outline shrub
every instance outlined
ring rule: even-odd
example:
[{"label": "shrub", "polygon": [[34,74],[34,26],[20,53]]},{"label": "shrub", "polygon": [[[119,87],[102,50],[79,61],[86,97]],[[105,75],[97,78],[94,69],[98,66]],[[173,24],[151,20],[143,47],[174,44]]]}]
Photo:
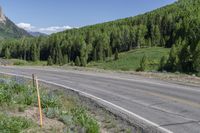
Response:
[{"label": "shrub", "polygon": [[12,64],[15,65],[17,65],[22,66],[26,64],[28,62],[24,61],[16,61]]},{"label": "shrub", "polygon": [[140,62],[140,68],[137,70],[141,71],[145,71],[147,68],[148,64],[148,60],[146,55],[145,54]]},{"label": "shrub", "polygon": [[52,56],[49,56],[47,62],[48,67],[49,66],[53,65],[53,61],[51,57]]},{"label": "shrub", "polygon": [[81,66],[86,67],[87,63],[86,59],[83,57],[81,59]]},{"label": "shrub", "polygon": [[70,62],[69,61],[68,55],[64,55],[63,58],[63,65],[64,65]]},{"label": "shrub", "polygon": [[118,60],[119,59],[118,50],[116,49],[114,57],[114,60]]},{"label": "shrub", "polygon": [[56,95],[52,93],[47,94],[43,93],[41,97],[41,103],[43,108],[54,108],[62,106],[61,105],[59,98],[60,99],[57,95]]},{"label": "shrub", "polygon": [[45,108],[44,111],[47,117],[50,118],[55,118],[59,117],[60,113],[59,109],[57,108]]},{"label": "shrub", "polygon": [[89,116],[83,108],[74,108],[76,109],[72,109],[71,112],[73,115],[73,121],[74,119],[75,123],[78,123],[82,126],[86,128],[86,132],[89,133],[99,133],[99,126],[97,122],[95,121],[97,120],[95,120]]},{"label": "shrub", "polygon": [[61,115],[59,119],[60,121],[67,125],[72,125],[73,123],[73,117],[69,115]]},{"label": "shrub", "polygon": [[77,56],[75,61],[75,65],[78,66],[82,65],[81,64],[80,61],[79,56]]},{"label": "shrub", "polygon": [[161,71],[165,70],[166,64],[167,64],[167,60],[168,60],[166,56],[163,56],[160,61],[159,71],[160,70]]}]

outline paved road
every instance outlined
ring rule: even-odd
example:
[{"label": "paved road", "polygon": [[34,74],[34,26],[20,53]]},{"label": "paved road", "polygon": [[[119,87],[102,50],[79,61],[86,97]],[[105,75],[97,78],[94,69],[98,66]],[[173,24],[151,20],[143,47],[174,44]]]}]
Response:
[{"label": "paved road", "polygon": [[178,133],[200,133],[200,87],[196,87],[186,86],[170,83],[164,81],[149,79],[137,76],[113,73],[102,73],[88,72],[68,70],[49,69],[43,68],[28,68],[0,67],[0,72],[4,72],[23,75],[30,76],[32,73],[36,73],[39,78],[45,80],[68,86],[103,99],[122,108],[127,111],[129,111],[150,121],[150,122],[158,124],[160,129],[166,129],[173,132]]}]

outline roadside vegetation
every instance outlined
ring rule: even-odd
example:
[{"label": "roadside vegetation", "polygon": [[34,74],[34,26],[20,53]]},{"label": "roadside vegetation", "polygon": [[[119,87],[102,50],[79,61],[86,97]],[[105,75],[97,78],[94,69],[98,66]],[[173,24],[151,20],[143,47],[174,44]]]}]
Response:
[{"label": "roadside vegetation", "polygon": [[9,83],[5,80],[1,80],[0,87],[0,132],[7,133],[13,132],[17,133],[22,132],[63,132],[77,132],[96,133],[100,133],[100,127],[96,119],[91,116],[85,108],[77,104],[73,98],[66,97],[62,92],[56,91],[52,91],[42,88],[41,91],[41,101],[44,115],[44,125],[41,129],[38,124],[39,123],[37,112],[37,102],[36,89],[30,86],[18,84],[19,83],[9,82]]},{"label": "roadside vegetation", "polygon": [[23,66],[43,66],[47,65],[47,62],[45,61],[35,61],[37,62],[23,60],[17,59],[11,59],[9,60],[12,65]]},{"label": "roadside vegetation", "polygon": [[112,114],[108,111],[97,104],[93,101],[81,96],[76,93],[58,88],[54,86],[41,84],[40,89],[41,104],[42,108],[43,116],[43,125],[44,126],[40,127],[40,123],[38,106],[38,102],[36,88],[32,87],[32,81],[27,80],[23,78],[8,76],[4,75],[0,75],[0,132],[3,133],[61,133],[59,132],[68,133],[93,133],[110,132],[125,133],[130,131],[135,132],[140,129],[137,126],[131,125],[119,117]]}]

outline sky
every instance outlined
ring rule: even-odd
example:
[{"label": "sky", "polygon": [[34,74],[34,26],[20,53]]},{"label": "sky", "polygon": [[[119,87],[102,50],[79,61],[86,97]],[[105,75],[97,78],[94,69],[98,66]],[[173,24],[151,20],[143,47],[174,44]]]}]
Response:
[{"label": "sky", "polygon": [[113,20],[124,18],[141,14],[172,3],[177,0],[0,0],[0,4],[3,9],[5,15],[20,27],[30,31],[37,31],[49,34],[67,29],[80,27]]}]

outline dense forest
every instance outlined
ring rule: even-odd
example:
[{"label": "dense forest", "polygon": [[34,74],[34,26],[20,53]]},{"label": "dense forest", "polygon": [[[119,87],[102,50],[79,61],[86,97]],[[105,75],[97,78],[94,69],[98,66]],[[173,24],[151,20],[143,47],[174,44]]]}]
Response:
[{"label": "dense forest", "polygon": [[69,30],[46,37],[30,38],[24,38],[16,40],[2,40],[0,43],[1,56],[7,58],[16,58],[33,61],[42,60],[48,60],[48,64],[57,64],[61,65],[69,62],[73,62],[77,65],[84,66],[91,61],[105,60],[115,54],[119,52],[122,52],[137,48],[150,47],[155,47],[155,46],[171,48],[171,51],[169,57],[163,57],[161,61],[163,69],[171,71],[192,72],[200,72],[200,4],[200,0],[180,0],[175,3],[142,15],[100,24]]}]

